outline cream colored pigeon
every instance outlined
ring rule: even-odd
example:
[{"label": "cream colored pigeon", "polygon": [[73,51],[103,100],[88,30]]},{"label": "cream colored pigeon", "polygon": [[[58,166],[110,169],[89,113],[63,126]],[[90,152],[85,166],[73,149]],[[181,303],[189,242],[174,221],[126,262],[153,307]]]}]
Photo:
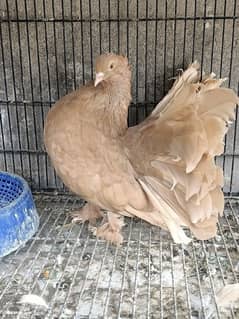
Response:
[{"label": "cream colored pigeon", "polygon": [[215,165],[215,157],[223,152],[224,147],[223,140],[229,124],[234,118],[234,110],[239,97],[230,89],[220,87],[224,79],[214,79],[213,73],[200,81],[198,64],[194,63],[177,78],[171,90],[144,121],[129,129],[127,125],[128,109],[131,99],[131,74],[127,58],[112,54],[106,54],[98,57],[95,64],[96,78],[79,89],[61,98],[50,110],[46,119],[44,134],[45,146],[57,173],[68,188],[88,202],[81,210],[73,214],[74,220],[94,222],[102,216],[102,210],[106,211],[107,219],[96,229],[96,235],[116,244],[121,244],[123,240],[121,229],[123,225],[123,216],[137,217],[168,230],[176,243],[188,243],[191,239],[186,236],[182,226],[188,226],[197,239],[208,239],[216,235],[218,216],[223,214],[224,198],[221,188],[223,184],[223,174],[221,168]]}]

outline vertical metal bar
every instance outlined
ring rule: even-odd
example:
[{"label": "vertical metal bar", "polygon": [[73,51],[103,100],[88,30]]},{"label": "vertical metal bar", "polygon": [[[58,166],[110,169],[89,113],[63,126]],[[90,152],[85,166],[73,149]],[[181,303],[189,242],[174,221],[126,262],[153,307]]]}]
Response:
[{"label": "vertical metal bar", "polygon": [[[210,71],[211,74],[213,67],[214,48],[215,40],[215,29],[216,19],[214,18],[213,21],[212,39],[211,55]],[[216,15],[217,7],[217,0],[213,0],[215,1],[214,4],[214,12],[213,14],[215,18]]]},{"label": "vertical metal bar", "polygon": [[230,61],[229,74],[229,78],[228,85],[230,88],[231,82],[232,68],[233,60],[234,48],[235,32],[236,15],[237,5],[237,0],[234,0],[233,18],[232,32],[231,43],[231,50]]},{"label": "vertical metal bar", "polygon": [[[232,241],[233,241],[235,246],[239,253],[239,246],[237,242],[237,239],[234,233],[230,224],[226,213],[225,212],[224,217],[227,223],[230,233],[231,237],[232,237]],[[233,208],[229,199],[229,205],[232,212],[233,210]]]},{"label": "vertical metal bar", "polygon": [[[77,274],[79,269],[80,263],[81,262],[79,262],[75,270],[70,284],[69,289],[65,297],[63,306],[61,308],[59,312],[59,314],[62,314],[66,306],[66,304],[67,302],[73,287],[74,282],[75,284]],[[85,253],[86,247],[87,249],[87,245],[89,242],[89,232],[87,236],[84,240],[84,244],[82,248],[81,253],[79,257],[79,260],[83,260],[82,259]],[[82,224],[82,226],[79,233],[80,234],[82,230],[83,226]],[[74,246],[75,248],[75,245]]]},{"label": "vertical metal bar", "polygon": [[160,319],[162,319],[164,318],[163,305],[163,292],[162,281],[163,265],[163,260],[162,253],[163,249],[162,242],[162,236],[160,231],[160,238],[159,255],[160,271],[160,284],[159,282],[160,288]]},{"label": "vertical metal bar", "polygon": [[[49,101],[52,101],[51,92],[51,86],[50,73],[49,62],[48,45],[47,29],[47,25],[45,21],[44,23],[44,27],[45,45],[46,58],[47,66],[47,71],[48,87],[48,91]],[[47,165],[47,158],[45,154],[45,168],[46,174],[47,188],[49,184],[48,172]],[[43,11],[44,17],[46,20],[46,7],[45,0],[43,0]],[[42,124],[44,128],[44,114],[42,109]]]},{"label": "vertical metal bar", "polygon": [[140,220],[139,233],[138,238],[137,251],[137,255],[135,269],[134,289],[133,296],[133,303],[132,314],[132,318],[135,318],[136,308],[137,298],[137,294],[138,276],[138,269],[140,257],[140,250],[141,240],[142,224],[142,220]]},{"label": "vertical metal bar", "polygon": [[[12,44],[11,25],[10,20],[9,5],[8,0],[6,0],[6,6],[8,23],[8,32],[10,48],[10,57],[12,70],[13,88],[15,103],[15,109],[17,124],[18,143],[20,151],[22,149],[20,132],[19,123],[20,123],[18,113],[16,102],[17,100],[16,87],[16,83],[14,67],[13,50]],[[23,164],[22,155],[21,153],[19,154],[20,160],[20,164],[21,174],[23,174]],[[9,127],[10,133],[12,136],[12,128],[11,126]]]},{"label": "vertical metal bar", "polygon": [[175,319],[179,318],[178,317],[177,310],[177,306],[176,291],[174,275],[174,271],[173,254],[173,245],[174,244],[170,243],[170,253],[171,261],[172,277],[172,281],[173,293],[174,307],[174,311]]},{"label": "vertical metal bar", "polygon": [[118,48],[117,51],[119,55],[120,53],[120,1],[117,1],[117,27],[118,41],[117,46],[118,44]]},{"label": "vertical metal bar", "polygon": [[[129,60],[129,0],[126,0],[126,21],[127,19],[126,24],[126,51],[127,57]],[[128,120],[127,118],[128,125],[131,125],[132,123],[132,115],[131,117],[132,111],[132,107],[130,107],[128,111]],[[129,63],[131,62],[130,60]]]},{"label": "vertical metal bar", "polygon": [[[56,83],[57,99],[61,98],[60,97],[59,81],[58,70],[58,60],[57,43],[56,28],[56,24],[55,19],[56,21],[55,12],[55,2],[56,1],[52,0],[52,6],[53,24],[53,36],[54,42],[53,40],[54,46],[55,63],[56,79]],[[55,186],[56,188],[60,187],[57,182],[56,173],[55,169],[54,168]],[[62,184],[60,184],[63,190],[65,190],[64,185]],[[74,41],[74,36],[73,31],[72,29],[72,38]],[[54,101],[50,101],[50,106],[50,108],[52,104],[51,103]],[[71,10],[72,8],[72,0],[71,2]],[[75,72],[75,63],[74,65],[74,72]],[[73,55],[74,53],[74,48],[73,50]],[[76,76],[75,73],[74,73],[74,76]],[[73,28],[73,23],[72,26]],[[74,61],[73,62],[74,64]]]},{"label": "vertical metal bar", "polygon": [[127,4],[126,2],[127,8],[126,7],[127,16],[127,56],[129,59],[129,0],[127,0]]},{"label": "vertical metal bar", "polygon": [[[235,26],[236,18],[235,20],[237,4],[237,0],[234,0],[234,4],[233,17],[234,15],[233,22],[232,30],[231,49],[230,63],[229,72],[229,80],[228,85],[230,88],[231,82],[232,70],[233,58],[234,48],[235,32]],[[237,127],[238,109],[238,105],[236,109],[236,114],[234,126],[233,148],[233,153],[234,155],[236,147],[237,131]],[[233,154],[232,158],[231,170],[230,179],[230,187],[229,192],[231,195],[232,191],[232,185],[234,169],[234,159],[235,157]],[[239,91],[239,82],[238,84],[238,93]],[[226,144],[226,139],[225,141],[225,146]]]},{"label": "vertical metal bar", "polygon": [[[58,69],[58,60],[57,43],[56,28],[56,24],[55,19],[56,21],[55,12],[55,2],[56,1],[52,0],[52,5],[53,23],[53,27],[54,43],[54,47],[55,61],[56,79],[57,97],[59,100],[60,96],[59,82]],[[71,3],[72,5],[72,0]],[[35,3],[35,0],[34,1]]]},{"label": "vertical metal bar", "polygon": [[[218,266],[219,269],[221,274],[223,284],[225,287],[226,283],[224,273],[222,269],[222,267],[220,259],[218,255],[217,246],[215,243],[215,241],[216,240],[212,239],[213,243],[213,245],[215,253]],[[232,309],[230,309],[231,315],[232,318],[234,319],[234,315]]]},{"label": "vertical metal bar", "polygon": [[[226,20],[224,17],[223,22],[222,34],[221,51],[220,68],[219,75],[221,79],[222,76],[222,70],[223,60],[224,50],[224,46],[225,30],[225,26]],[[224,10],[223,15],[225,18],[226,14],[227,4],[227,0],[224,0]]]},{"label": "vertical metal bar", "polygon": [[108,29],[109,45],[109,52],[111,52],[111,23],[110,18],[111,20],[110,2],[111,4],[110,0],[108,0]]},{"label": "vertical metal bar", "polygon": [[76,72],[75,55],[75,47],[74,34],[75,34],[73,18],[73,4],[72,6],[73,1],[70,1],[70,9],[71,25],[72,41],[72,49],[73,65],[73,70],[74,88],[73,88],[75,91],[76,87]]},{"label": "vertical metal bar", "polygon": [[147,295],[147,318],[151,318],[151,228],[150,226],[149,232],[148,249],[148,278]]},{"label": "vertical metal bar", "polygon": [[165,3],[165,17],[164,24],[165,22],[164,31],[164,71],[163,84],[163,88],[164,96],[166,93],[166,75],[167,67],[166,69],[167,59],[167,28],[167,16],[168,4],[168,0],[166,0]]},{"label": "vertical metal bar", "polygon": [[200,300],[201,308],[202,316],[203,314],[202,318],[206,318],[205,309],[202,295],[201,282],[199,273],[199,269],[197,259],[195,252],[195,248],[193,242],[192,243],[191,247],[192,247],[194,263],[196,272],[197,279],[199,291]]},{"label": "vertical metal bar", "polygon": [[187,298],[187,306],[188,318],[190,319],[191,317],[191,306],[190,295],[189,291],[187,275],[186,270],[185,256],[184,252],[184,248],[182,247],[181,246],[182,256],[183,270],[184,274],[185,286]]},{"label": "vertical metal bar", "polygon": [[[53,25],[53,37],[55,61],[56,80],[56,83],[57,99],[61,98],[60,97],[59,79],[58,72],[58,60],[57,43],[56,28],[56,24],[55,19],[56,21],[55,12],[55,2],[56,1],[52,0],[52,7]],[[57,181],[56,172],[54,168],[55,187],[58,188],[59,188]],[[64,192],[65,189],[63,184],[60,184]],[[50,108],[52,105],[53,101],[50,100]],[[72,38],[74,41],[74,36],[72,33]],[[71,2],[71,10],[72,8],[72,0]],[[74,65],[74,73],[75,71],[75,63]],[[42,115],[43,113],[43,108],[42,110]],[[42,94],[41,92],[41,96],[42,98]],[[73,51],[74,53],[74,48]],[[42,108],[42,103],[41,106]],[[35,0],[34,1],[35,3]],[[74,61],[73,62],[74,64]],[[75,73],[74,74],[75,76]]]},{"label": "vertical metal bar", "polygon": [[101,0],[98,1],[99,13],[99,40],[100,50],[100,54],[102,54],[102,31],[101,16]]},{"label": "vertical metal bar", "polygon": [[114,272],[115,267],[116,259],[118,252],[118,247],[116,247],[114,257],[112,266],[111,271],[111,275],[108,286],[106,300],[104,306],[104,310],[102,318],[107,318],[108,316],[108,308],[110,297],[111,290],[112,276]]},{"label": "vertical metal bar", "polygon": [[[58,76],[57,59],[56,42],[56,30],[55,19],[54,4],[54,0],[52,0],[52,4],[53,22],[54,42],[55,54],[56,70],[56,83],[58,95],[58,99],[59,97],[59,89]],[[49,96],[49,102],[50,108],[53,101],[52,100],[50,87],[49,88],[50,91]],[[57,189],[57,183],[56,172],[54,168],[54,174],[55,186]],[[45,159],[46,173],[47,174],[47,170],[48,166],[47,155],[45,155]],[[44,122],[44,115],[43,106],[41,106],[42,110],[42,114],[43,124]],[[35,118],[35,112],[33,112],[34,117],[34,121],[36,121]],[[50,85],[50,81],[49,84]],[[26,0],[25,1],[26,3]],[[50,77],[49,78],[50,80]],[[33,100],[33,97],[32,98]],[[44,130],[44,127],[43,128]],[[35,133],[36,135],[36,132]]]},{"label": "vertical metal bar", "polygon": [[98,291],[99,280],[102,273],[103,265],[104,267],[106,257],[108,252],[109,244],[109,242],[106,242],[105,247],[105,248],[101,264],[99,271],[97,275],[96,282],[96,286],[92,300],[89,312],[89,318],[93,318],[92,311],[94,307],[95,301],[96,303],[96,298]]},{"label": "vertical metal bar", "polygon": [[139,21],[139,0],[137,0],[136,5],[136,65],[135,63],[136,67],[136,107],[135,105],[136,111],[136,124],[138,123],[139,119],[138,105],[138,101],[139,77],[139,65],[138,61],[139,57],[138,47],[139,43],[138,44],[139,33],[139,29],[138,25]]},{"label": "vertical metal bar", "polygon": [[155,0],[155,39],[154,46],[155,44],[154,61],[154,94],[154,103],[158,103],[156,102],[157,96],[157,53],[158,35],[158,0]]},{"label": "vertical metal bar", "polygon": [[[3,129],[2,114],[2,110],[0,110],[0,130],[2,142],[3,151],[5,151],[6,148],[5,145],[4,133]],[[3,152],[4,164],[4,169],[2,170],[7,171],[7,165],[6,154],[7,153]],[[0,40],[1,42],[1,38]]]},{"label": "vertical metal bar", "polygon": [[204,0],[204,13],[203,28],[202,46],[201,57],[201,74],[202,76],[203,68],[204,58],[204,54],[205,38],[205,28],[206,20],[205,22],[206,12],[207,4],[207,0]]},{"label": "vertical metal bar", "polygon": [[[40,103],[42,118],[43,116],[43,100],[42,91],[41,72],[41,66],[40,59],[39,46],[38,29],[38,25],[36,21],[37,17],[36,2],[36,0],[33,1],[34,11],[35,24],[36,44],[37,54],[38,74],[39,85],[40,99]],[[38,184],[38,188],[40,191],[41,186],[40,167],[39,154],[36,154],[37,162],[37,166]],[[39,147],[38,143],[36,130],[37,126],[36,121],[35,109],[32,109],[33,114],[33,118],[35,131],[35,141],[36,149],[40,148]]]},{"label": "vertical metal bar", "polygon": [[[221,225],[222,224],[218,223],[219,232],[223,242],[224,249],[225,249],[228,262],[227,264],[231,265],[230,266],[233,277],[234,283],[238,283],[238,280],[237,275],[235,271],[227,245],[226,241],[225,240],[224,233],[222,230]],[[216,253],[217,259],[222,276],[223,282],[225,285],[225,280],[221,265],[220,260],[217,255],[217,250],[214,239],[213,238],[214,248]],[[237,251],[239,251],[239,249],[236,241],[235,240],[232,232],[231,227],[229,227],[233,239],[234,239],[234,244],[235,242]],[[230,199],[229,200],[229,206],[233,215],[235,216],[232,205]],[[233,310],[231,308],[231,315],[233,319],[234,317]],[[228,273],[228,268],[227,271]]]},{"label": "vertical metal bar", "polygon": [[187,0],[185,0],[185,4],[184,19],[184,31],[183,46],[183,70],[185,67],[185,60],[186,44],[186,38],[187,22],[187,2],[188,4]]},{"label": "vertical metal bar", "polygon": [[218,223],[218,226],[220,234],[222,238],[224,247],[226,252],[226,256],[227,255],[231,270],[232,270],[232,273],[236,284],[238,281],[237,276],[235,272],[234,267],[232,262],[231,257],[229,253],[227,245],[225,239],[220,223]]},{"label": "vertical metal bar", "polygon": [[196,20],[197,14],[197,0],[195,0],[194,3],[194,18],[193,23],[194,21],[193,28],[193,38],[192,42],[193,40],[192,45],[192,61],[194,61],[195,55],[195,46],[196,30],[196,24],[197,18]]},{"label": "vertical metal bar", "polygon": [[127,241],[127,246],[125,259],[124,266],[122,282],[120,292],[118,307],[118,311],[117,318],[120,319],[121,317],[120,313],[121,311],[121,307],[123,302],[123,298],[124,288],[125,280],[127,269],[128,262],[129,250],[131,237],[132,233],[132,229],[133,219],[131,218],[129,230],[129,235]]},{"label": "vertical metal bar", "polygon": [[65,92],[67,95],[68,91],[68,82],[67,71],[66,50],[66,44],[65,37],[66,39],[65,32],[65,21],[64,4],[64,0],[61,0],[62,17],[62,23],[63,39],[63,48],[64,64],[64,68],[65,84]]},{"label": "vertical metal bar", "polygon": [[91,77],[93,80],[93,51],[92,36],[93,38],[92,33],[92,17],[91,4],[91,0],[89,0],[89,11],[90,23],[89,21],[90,25],[90,50],[91,66]]},{"label": "vertical metal bar", "polygon": [[144,56],[145,64],[145,86],[144,88],[145,92],[144,97],[145,100],[144,105],[144,116],[145,118],[148,114],[148,106],[147,104],[148,100],[147,91],[148,73],[148,64],[147,60],[148,52],[148,1],[146,1],[146,14],[145,31],[145,58]]},{"label": "vertical metal bar", "polygon": [[85,83],[85,70],[84,53],[84,39],[83,34],[84,36],[83,23],[83,15],[82,4],[82,0],[80,0],[80,11],[81,27],[81,52],[82,58],[81,56],[82,60],[81,58],[82,66],[82,76],[83,86]]},{"label": "vertical metal bar", "polygon": [[[226,19],[223,19],[223,24],[222,35],[221,50],[220,67],[219,76],[221,79],[222,75],[223,60],[224,50],[224,45],[225,31],[225,27]],[[222,155],[223,157],[223,170],[225,173],[225,159],[226,159],[225,155],[226,149],[226,137],[225,135],[224,141],[225,145],[224,146],[224,154]],[[224,17],[226,16],[227,4],[227,0],[224,0],[224,14],[223,12]]]},{"label": "vertical metal bar", "polygon": [[[25,123],[26,137],[27,147],[29,150],[29,137],[28,124],[27,117],[26,106],[24,102],[26,100],[24,84],[23,67],[22,54],[21,41],[20,26],[18,21],[17,24],[17,29],[18,43],[18,47],[20,63],[20,69],[21,85],[23,101],[24,117]],[[29,170],[31,181],[32,179],[32,171],[31,166],[30,155],[29,152],[27,158],[28,160]],[[16,15],[16,19],[19,20],[18,7],[17,0],[15,0]],[[30,76],[30,86],[33,83],[31,82],[32,78]],[[26,22],[27,30],[28,32],[28,25]],[[30,51],[29,49],[28,54],[30,57]],[[33,87],[31,86],[31,90],[33,90]],[[19,137],[19,141],[21,139],[20,135]],[[18,126],[21,123],[17,123]],[[16,103],[16,107],[17,109],[17,105]]]},{"label": "vertical metal bar", "polygon": [[173,76],[175,76],[175,66],[176,50],[176,40],[177,24],[177,0],[175,0],[174,21],[174,29],[173,36],[174,34],[174,39],[173,44],[174,42],[173,49]]},{"label": "vertical metal bar", "polygon": [[[233,141],[233,154],[235,154],[235,152],[237,144],[237,127],[238,119],[238,115],[239,109],[237,104],[235,112],[235,125]],[[235,159],[235,155],[233,155],[232,160],[231,174],[230,179],[230,196],[232,193],[232,186],[233,180],[235,176],[234,171]],[[238,95],[239,93],[239,81],[238,83]]]},{"label": "vertical metal bar", "polygon": [[[34,125],[35,143],[35,149],[37,144],[36,139],[37,134],[36,131],[36,124],[35,113],[34,102],[33,83],[32,68],[31,53],[30,44],[29,29],[29,25],[27,21],[26,24],[27,39],[28,57],[29,68],[30,78],[31,95],[32,103],[32,112],[34,121]],[[26,20],[28,20],[28,11],[27,2],[28,1],[24,0]],[[28,148],[29,146],[29,139],[27,136],[28,142]],[[29,157],[30,165],[31,165],[30,154]],[[31,180],[32,178],[32,172],[30,172]],[[30,171],[32,171],[32,167],[30,166]],[[16,0],[16,4],[17,2],[17,0]],[[25,112],[26,114],[26,109]],[[38,168],[39,170],[39,165]],[[39,172],[38,175],[39,177]],[[27,124],[27,121],[26,122]]]},{"label": "vertical metal bar", "polygon": [[231,203],[231,201],[229,198],[228,202],[229,200],[229,205],[231,209],[231,212],[233,216],[238,227],[239,227],[239,216],[236,215],[239,215],[239,214],[235,212]]},{"label": "vertical metal bar", "polygon": [[219,311],[217,303],[215,291],[214,284],[212,277],[212,276],[209,265],[206,249],[204,241],[201,241],[201,243],[205,257],[206,262],[207,270],[209,276],[210,286],[212,292],[214,303],[214,304],[216,311],[217,317],[220,319],[221,317],[219,313]]}]

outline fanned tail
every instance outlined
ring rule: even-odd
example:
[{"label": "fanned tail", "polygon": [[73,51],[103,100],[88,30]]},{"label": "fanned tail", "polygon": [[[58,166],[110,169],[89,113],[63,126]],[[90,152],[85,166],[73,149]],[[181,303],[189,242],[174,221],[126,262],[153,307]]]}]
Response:
[{"label": "fanned tail", "polygon": [[[222,215],[224,206],[224,198],[221,188],[223,184],[223,173],[221,168],[215,165],[215,156],[222,154],[224,147],[224,137],[227,132],[229,125],[234,119],[235,107],[239,100],[233,90],[219,87],[225,79],[215,79],[213,74],[206,76],[200,81],[199,70],[199,64],[195,62],[176,80],[172,88],[147,119],[132,131],[132,144],[138,142],[140,146],[132,147],[133,158],[139,157],[138,162],[149,163],[143,167],[140,163],[136,165],[142,177],[140,181],[141,185],[164,221],[176,242],[187,242],[188,239],[179,225],[187,225],[198,239],[208,239],[216,234],[216,226],[218,215]],[[142,156],[142,148],[145,152]]]}]

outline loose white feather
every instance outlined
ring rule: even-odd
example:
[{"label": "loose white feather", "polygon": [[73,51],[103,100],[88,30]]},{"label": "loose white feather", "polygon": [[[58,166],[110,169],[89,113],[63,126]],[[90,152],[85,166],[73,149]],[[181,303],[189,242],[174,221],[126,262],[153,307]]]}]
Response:
[{"label": "loose white feather", "polygon": [[28,295],[23,295],[20,300],[19,303],[24,304],[29,304],[34,305],[41,306],[45,308],[48,308],[48,306],[45,300],[40,296],[33,294],[26,294]]},{"label": "loose white feather", "polygon": [[239,283],[235,284],[230,284],[225,286],[221,289],[219,291],[216,296],[216,298],[218,306],[225,307],[227,307],[231,305],[236,302],[238,303],[239,301]]}]

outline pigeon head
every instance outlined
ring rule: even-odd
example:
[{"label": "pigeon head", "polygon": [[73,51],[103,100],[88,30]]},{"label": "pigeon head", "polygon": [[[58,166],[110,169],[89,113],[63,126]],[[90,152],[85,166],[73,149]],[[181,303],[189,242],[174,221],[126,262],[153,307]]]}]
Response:
[{"label": "pigeon head", "polygon": [[111,54],[104,54],[97,57],[95,66],[96,74],[94,84],[96,86],[101,82],[111,80],[116,77],[121,76],[123,77],[121,78],[130,78],[130,69],[128,64],[128,60],[126,57],[109,53]]}]

